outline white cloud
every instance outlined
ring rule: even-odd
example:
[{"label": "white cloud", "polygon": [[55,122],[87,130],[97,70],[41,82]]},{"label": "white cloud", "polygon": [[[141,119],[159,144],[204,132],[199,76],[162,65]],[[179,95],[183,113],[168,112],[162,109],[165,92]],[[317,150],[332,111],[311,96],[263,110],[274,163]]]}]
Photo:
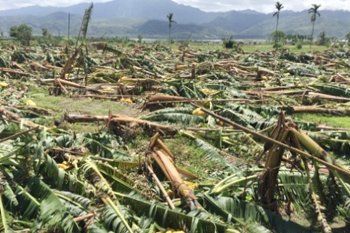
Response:
[{"label": "white cloud", "polygon": [[90,2],[98,3],[96,2],[107,2],[112,0],[63,0],[48,0],[44,1],[40,0],[0,0],[0,10],[3,10],[12,9],[30,6],[36,5],[45,6],[56,6],[60,7],[69,6],[85,2],[91,3]]},{"label": "white cloud", "polygon": [[[242,10],[249,9],[267,13],[273,12],[276,0],[218,0],[214,1],[206,0],[172,0],[178,3],[188,5],[199,8],[205,11],[219,11]],[[350,10],[350,0],[298,0],[290,1],[278,0],[286,7],[283,9],[287,10],[302,11],[310,8],[312,4],[321,4],[320,10],[325,9],[335,10],[337,9]],[[48,0],[44,1],[40,0],[0,0],[0,10],[10,9],[23,7],[35,5],[48,6],[67,6],[76,4],[84,2],[92,2],[88,0]],[[111,0],[91,0],[95,3],[100,2],[106,2]]]}]

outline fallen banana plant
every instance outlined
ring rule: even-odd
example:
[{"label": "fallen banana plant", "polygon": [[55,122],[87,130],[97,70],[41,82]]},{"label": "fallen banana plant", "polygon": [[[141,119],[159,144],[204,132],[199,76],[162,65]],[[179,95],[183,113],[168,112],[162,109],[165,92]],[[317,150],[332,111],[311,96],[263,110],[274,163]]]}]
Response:
[{"label": "fallen banana plant", "polygon": [[30,76],[30,74],[19,71],[9,68],[1,68],[1,72],[3,73],[7,73],[13,75],[26,76]]},{"label": "fallen banana plant", "polygon": [[21,118],[18,114],[14,113],[11,111],[6,109],[5,107],[1,106],[0,107],[0,113],[1,115],[5,115],[9,120],[17,122],[28,127],[34,128],[38,128],[38,127],[42,128],[46,128],[45,126],[41,126],[30,121],[26,119]]},{"label": "fallen banana plant", "polygon": [[306,161],[305,163],[306,171],[309,183],[310,195],[313,202],[315,206],[316,210],[316,214],[318,215],[317,220],[321,223],[323,230],[324,233],[331,233],[332,231],[332,230],[327,221],[326,217],[324,213],[324,208],[321,203],[320,200],[319,196],[315,193],[314,186],[315,185],[311,178],[310,172],[308,168]]},{"label": "fallen banana plant", "polygon": [[92,88],[84,86],[81,85],[64,79],[59,78],[55,79],[44,79],[39,81],[44,84],[45,83],[51,83],[58,84],[64,91],[64,92],[68,93],[68,92],[64,86],[74,87],[75,88],[90,91],[96,93],[102,93],[99,90]]},{"label": "fallen banana plant", "polygon": [[110,116],[90,115],[85,115],[69,114],[69,113],[65,115],[65,120],[72,123],[77,122],[94,122],[101,121],[106,122],[108,126],[111,124],[124,124],[141,125],[146,128],[152,128],[150,129],[165,131],[169,133],[173,133],[177,131],[178,128],[173,126],[164,125],[156,123],[149,121],[143,120],[136,118],[128,116],[119,115],[115,115],[111,114]]},{"label": "fallen banana plant", "polygon": [[[277,185],[277,179],[280,166],[281,166],[282,158],[285,148],[282,147],[276,144],[266,143],[264,149],[264,151],[268,150],[267,158],[266,160],[264,173],[262,174],[260,178],[259,191],[259,195],[261,199],[262,204],[270,209],[277,209],[277,206],[275,202],[275,189]],[[285,114],[281,112],[277,125],[273,131],[273,139],[277,141],[284,142],[288,137],[289,133],[285,126]]]},{"label": "fallen banana plant", "polygon": [[205,100],[201,100],[189,99],[182,97],[173,96],[161,95],[153,95],[148,97],[146,103],[145,101],[145,106],[149,105],[166,104],[184,103],[188,103],[193,102],[197,103],[216,102],[255,102],[254,100],[244,99],[238,99],[240,98],[234,99],[221,99]]},{"label": "fallen banana plant", "polygon": [[149,147],[152,152],[153,157],[165,175],[172,184],[174,189],[181,197],[184,202],[187,203],[189,209],[192,210],[196,209],[199,205],[194,194],[194,191],[187,186],[184,182],[177,170],[169,158],[172,155],[168,152],[169,150],[165,145],[159,142],[159,133],[157,133],[150,139],[150,143]]},{"label": "fallen banana plant", "polygon": [[155,173],[154,173],[152,168],[148,165],[146,165],[147,168],[150,173],[158,186],[161,190],[161,191],[167,202],[170,208],[171,209],[175,209],[175,207],[169,196],[159,180]]},{"label": "fallen banana plant", "polygon": [[[320,146],[308,136],[303,132],[294,128],[291,128],[291,130],[300,143],[302,145],[311,153],[315,156],[320,157],[323,161],[327,161],[328,164],[332,164],[339,168],[343,169],[344,170],[348,170],[348,168],[338,162]],[[350,182],[350,176],[348,176],[342,173],[339,174],[338,171],[330,168],[328,169],[337,177],[344,188],[347,192],[349,196],[350,194],[350,190],[348,186],[344,183],[344,181],[349,184]]]},{"label": "fallen banana plant", "polygon": [[328,168],[332,170],[332,169],[348,177],[350,177],[350,171],[347,170],[342,167],[337,166],[331,163],[324,161],[324,160],[309,154],[301,150],[271,138],[256,132],[253,130],[247,128],[227,119],[210,111],[206,109],[201,107],[194,103],[190,103],[195,107],[199,108],[207,114],[212,116],[223,121],[224,122],[237,128],[247,133],[249,133],[264,140],[277,145],[294,152],[308,159],[314,160],[324,165]]}]

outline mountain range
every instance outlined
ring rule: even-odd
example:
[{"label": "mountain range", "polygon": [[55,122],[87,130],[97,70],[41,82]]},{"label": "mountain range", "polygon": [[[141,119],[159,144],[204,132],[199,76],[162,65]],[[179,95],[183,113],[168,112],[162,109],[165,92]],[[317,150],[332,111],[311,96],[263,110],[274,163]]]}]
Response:
[{"label": "mountain range", "polygon": [[[176,3],[170,0],[115,0],[108,2],[94,4],[93,12],[88,35],[96,37],[107,36],[124,36],[135,37],[140,34],[145,38],[166,38],[168,34],[168,23],[166,15],[173,12],[175,22],[172,27],[172,34],[175,39],[219,39],[232,35],[236,38],[267,38],[275,30],[276,20],[272,15],[250,10],[222,12],[205,12],[197,8]],[[41,28],[47,28],[53,35],[67,35],[68,15],[71,14],[71,34],[76,35],[79,29],[83,13],[90,3],[83,3],[67,7],[49,7],[33,6],[10,10],[0,11],[0,29],[7,35],[10,27],[24,23],[30,25],[33,29],[34,34],[41,34]],[[336,11],[320,10],[321,16],[317,19],[315,29],[315,36],[324,31],[327,36],[342,38],[349,32],[350,12],[341,10]],[[279,30],[283,31],[287,34],[299,34],[308,35],[311,31],[310,16],[306,10],[301,12],[287,11],[281,11],[280,16]],[[270,10],[274,10],[273,4]]]}]

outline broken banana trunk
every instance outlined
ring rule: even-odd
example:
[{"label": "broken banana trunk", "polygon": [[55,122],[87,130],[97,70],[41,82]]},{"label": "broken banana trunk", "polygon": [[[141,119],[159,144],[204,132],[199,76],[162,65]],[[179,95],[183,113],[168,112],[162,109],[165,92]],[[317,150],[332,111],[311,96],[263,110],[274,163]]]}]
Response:
[{"label": "broken banana trunk", "polygon": [[66,113],[64,118],[67,122],[71,123],[80,122],[99,122],[97,121],[107,122],[108,127],[112,124],[121,125],[129,125],[138,126],[138,125],[142,126],[146,129],[152,129],[152,130],[165,132],[169,134],[173,134],[177,132],[178,128],[177,128],[173,126],[165,125],[141,119],[123,115],[115,114],[110,114],[109,116],[105,115],[86,115],[82,114],[82,115]]},{"label": "broken banana trunk", "polygon": [[156,133],[151,139],[150,146],[151,151],[152,149],[152,154],[154,159],[161,169],[169,181],[171,181],[173,187],[184,202],[186,202],[190,210],[196,209],[199,205],[194,194],[194,191],[187,186],[184,182],[181,176],[174,165],[170,158],[171,155],[166,152],[170,150],[164,144],[159,143],[160,139],[158,138],[160,133]]},{"label": "broken banana trunk", "polygon": [[[259,187],[259,192],[261,200],[261,203],[270,209],[275,210],[277,209],[277,205],[275,199],[275,193],[277,185],[277,181],[279,169],[282,161],[282,157],[285,150],[284,148],[276,144],[272,144],[268,149],[267,159],[265,165],[265,170],[260,178]],[[288,137],[289,131],[286,130],[284,122],[285,122],[285,114],[286,113],[282,112],[279,118],[278,123],[276,127],[273,131],[274,131],[273,135],[275,140],[277,140],[281,142],[285,141]]]},{"label": "broken banana trunk", "polygon": [[[314,156],[319,158],[332,165],[344,170],[348,170],[348,169],[337,161],[319,145],[313,140],[304,132],[302,130],[298,129],[295,127],[289,129],[291,130],[291,131],[295,136],[303,147],[308,151]],[[335,170],[328,166],[326,167],[339,179],[342,184],[345,182],[350,183],[350,177]],[[343,185],[343,186],[350,195],[350,190],[346,187],[348,186]]]}]

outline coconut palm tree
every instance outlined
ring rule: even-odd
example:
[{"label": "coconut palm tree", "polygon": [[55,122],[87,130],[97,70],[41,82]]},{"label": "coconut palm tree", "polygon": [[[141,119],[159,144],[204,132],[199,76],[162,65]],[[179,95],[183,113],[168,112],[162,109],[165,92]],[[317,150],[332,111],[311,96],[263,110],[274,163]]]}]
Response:
[{"label": "coconut palm tree", "polygon": [[284,8],[283,4],[279,3],[281,2],[276,2],[275,6],[277,10],[273,15],[274,18],[276,16],[277,17],[276,30],[276,31],[278,30],[278,26],[280,14],[280,11]]},{"label": "coconut palm tree", "polygon": [[173,13],[169,13],[167,16],[169,24],[168,26],[169,28],[169,41],[171,41],[171,28],[173,23],[175,23],[177,22],[173,20]]},{"label": "coconut palm tree", "polygon": [[317,18],[317,16],[319,17],[321,16],[319,12],[318,11],[318,10],[321,6],[322,5],[312,4],[312,6],[308,11],[309,14],[312,14],[311,18],[311,22],[313,23],[311,36],[310,47],[311,48],[313,40],[313,38],[315,22]]}]

